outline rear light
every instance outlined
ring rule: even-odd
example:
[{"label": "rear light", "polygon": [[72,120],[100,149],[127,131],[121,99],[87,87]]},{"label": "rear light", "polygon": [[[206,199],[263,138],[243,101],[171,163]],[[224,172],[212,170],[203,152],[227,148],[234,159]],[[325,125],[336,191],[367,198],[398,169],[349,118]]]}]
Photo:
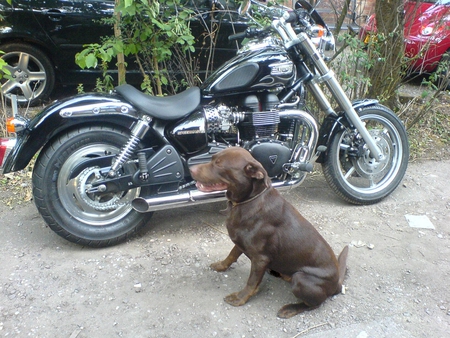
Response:
[{"label": "rear light", "polygon": [[10,152],[15,145],[16,143],[16,139],[12,138],[0,138],[0,173],[2,168],[3,168],[4,162]]}]

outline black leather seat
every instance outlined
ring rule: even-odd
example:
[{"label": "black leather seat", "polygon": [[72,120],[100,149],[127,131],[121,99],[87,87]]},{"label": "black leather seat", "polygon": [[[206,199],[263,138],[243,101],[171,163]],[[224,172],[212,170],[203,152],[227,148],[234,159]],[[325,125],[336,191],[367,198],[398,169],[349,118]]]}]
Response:
[{"label": "black leather seat", "polygon": [[178,119],[190,113],[199,105],[201,96],[199,87],[192,87],[178,94],[172,96],[162,97],[153,96],[145,94],[129,84],[125,84],[115,88],[115,91],[119,94],[135,107],[142,112],[156,118],[166,120],[173,120]]}]

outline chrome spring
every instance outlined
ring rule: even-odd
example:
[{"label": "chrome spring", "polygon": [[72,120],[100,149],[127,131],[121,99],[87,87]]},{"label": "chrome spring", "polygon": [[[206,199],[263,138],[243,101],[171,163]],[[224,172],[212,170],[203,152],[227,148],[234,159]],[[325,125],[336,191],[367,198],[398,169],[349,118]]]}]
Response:
[{"label": "chrome spring", "polygon": [[115,177],[117,172],[129,159],[137,148],[141,139],[149,129],[149,124],[147,121],[139,120],[133,127],[130,137],[128,141],[121,150],[121,151],[115,158],[113,162],[110,170],[108,174],[111,177]]},{"label": "chrome spring", "polygon": [[132,135],[131,134],[130,138],[127,143],[122,149],[120,153],[115,158],[113,163],[111,167],[110,173],[109,175],[112,177],[111,172],[113,172],[115,177],[115,172],[120,169],[123,165],[130,157],[137,148],[138,145],[140,140],[136,136]]}]

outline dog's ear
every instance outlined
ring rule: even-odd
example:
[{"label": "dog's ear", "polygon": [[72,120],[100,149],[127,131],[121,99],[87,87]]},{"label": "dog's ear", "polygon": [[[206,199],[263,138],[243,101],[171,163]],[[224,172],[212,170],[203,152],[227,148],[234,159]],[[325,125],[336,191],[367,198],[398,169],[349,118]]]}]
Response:
[{"label": "dog's ear", "polygon": [[266,178],[264,177],[268,175],[267,174],[264,168],[258,163],[254,162],[255,163],[250,163],[245,166],[244,170],[247,176],[253,178],[260,180]]}]

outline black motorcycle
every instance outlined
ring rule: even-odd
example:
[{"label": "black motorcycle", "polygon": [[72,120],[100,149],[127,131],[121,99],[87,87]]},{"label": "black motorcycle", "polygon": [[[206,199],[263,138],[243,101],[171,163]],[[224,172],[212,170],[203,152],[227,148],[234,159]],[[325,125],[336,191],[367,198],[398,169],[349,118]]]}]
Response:
[{"label": "black motorcycle", "polygon": [[[189,172],[189,166],[210,161],[212,155],[228,147],[237,146],[247,149],[265,167],[276,188],[289,188],[299,185],[316,162],[321,163],[325,177],[332,189],[346,201],[357,204],[371,204],[379,201],[388,195],[399,185],[406,171],[409,154],[407,135],[404,126],[394,113],[374,100],[361,100],[350,102],[335,76],[324,61],[323,53],[334,48],[333,36],[315,9],[306,0],[300,0],[292,10],[279,14],[279,8],[258,7],[274,16],[270,28],[250,28],[229,38],[248,40],[238,53],[209,77],[200,88],[194,87],[172,97],[151,97],[128,85],[119,86],[110,94],[90,94],[78,95],[52,104],[31,120],[16,117],[13,121],[17,135],[16,142],[4,164],[4,173],[23,169],[40,149],[32,175],[34,201],[42,217],[57,234],[73,242],[93,246],[113,245],[125,239],[149,221],[153,211],[224,199],[225,192],[204,193],[197,190]],[[326,116],[320,125],[306,107],[305,96],[310,95]],[[333,109],[321,86],[325,86],[337,103],[338,108]],[[244,1],[240,14],[249,16],[249,1]]]}]

